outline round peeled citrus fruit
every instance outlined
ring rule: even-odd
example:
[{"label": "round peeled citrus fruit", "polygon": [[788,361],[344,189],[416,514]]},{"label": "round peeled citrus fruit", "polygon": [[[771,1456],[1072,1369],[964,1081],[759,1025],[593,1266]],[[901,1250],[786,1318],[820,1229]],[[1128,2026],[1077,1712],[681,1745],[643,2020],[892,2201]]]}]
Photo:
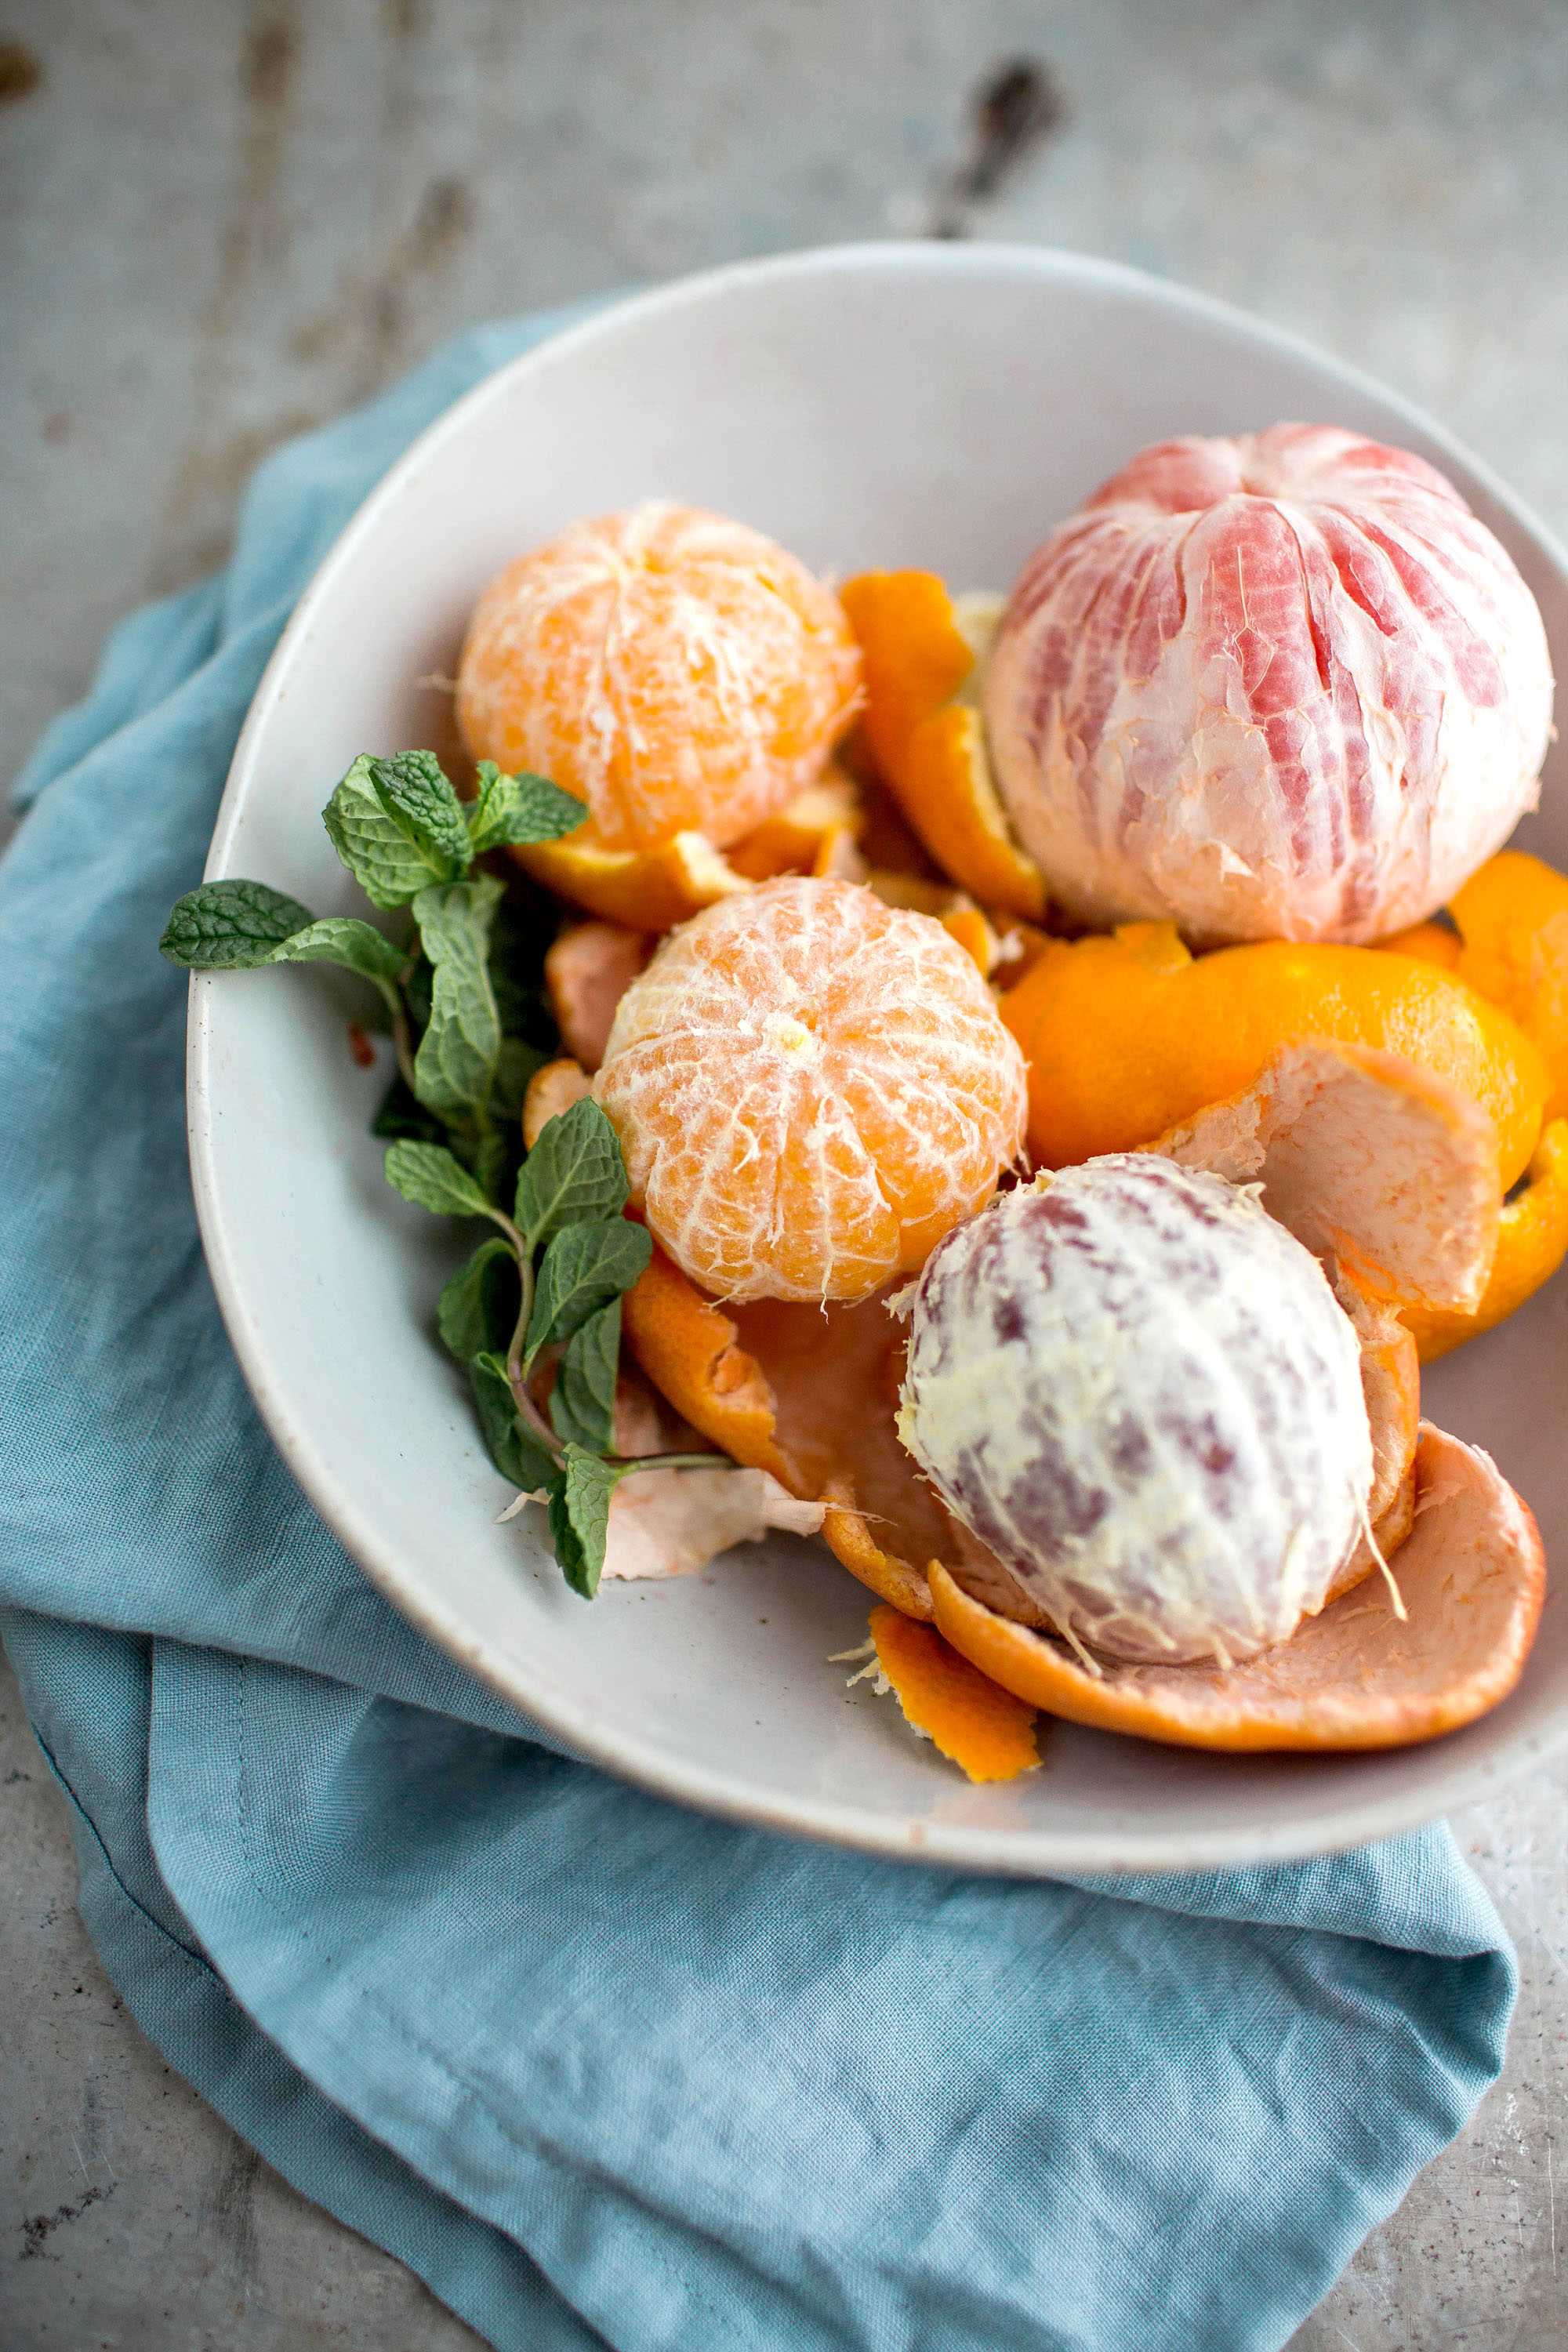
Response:
[{"label": "round peeled citrus fruit", "polygon": [[691,1278],[722,1299],[857,1300],[922,1263],[942,1234],[984,1203],[1021,1149],[1026,1106],[1024,1064],[972,956],[932,918],[888,905],[863,886],[826,877],[786,877],[711,907],[670,935],[620,1002],[594,1091],[620,1136],[633,1196],[657,1239]]},{"label": "round peeled citrus fruit", "polygon": [[816,779],[858,703],[859,656],[837,597],[795,559],[758,531],[700,509],[658,502],[578,523],[510,565],[486,589],[473,614],[460,660],[457,712],[466,748],[509,771],[538,771],[589,803],[585,844],[614,852],[651,851],[690,830],[719,849],[745,837]]}]

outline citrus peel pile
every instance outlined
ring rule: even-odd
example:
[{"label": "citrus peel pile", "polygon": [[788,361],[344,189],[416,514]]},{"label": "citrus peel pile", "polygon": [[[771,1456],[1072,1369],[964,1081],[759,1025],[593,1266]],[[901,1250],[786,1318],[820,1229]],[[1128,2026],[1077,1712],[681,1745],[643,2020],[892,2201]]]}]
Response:
[{"label": "citrus peel pile", "polygon": [[[1455,893],[1447,913],[1369,948],[1264,940],[1194,954],[1171,921],[1131,921],[1107,934],[1066,939],[1046,873],[1016,838],[991,770],[981,704],[1000,600],[953,597],[935,573],[884,571],[854,578],[838,593],[847,627],[838,698],[752,826],[600,826],[511,853],[575,913],[546,959],[546,984],[565,1052],[533,1078],[523,1116],[525,1140],[592,1087],[637,1159],[616,1076],[616,1013],[672,930],[724,907],[749,908],[786,876],[836,883],[939,924],[987,981],[1027,1071],[1029,1159],[1045,1170],[1143,1150],[1261,1192],[1265,1208],[1323,1264],[1355,1334],[1374,1465],[1363,1535],[1318,1611],[1256,1658],[1231,1664],[1132,1664],[1068,1643],[921,1475],[897,1432],[907,1343],[887,1309],[901,1265],[919,1265],[928,1237],[836,1297],[813,1276],[789,1297],[679,1242],[689,1273],[661,1245],[678,1231],[639,1175],[633,1200],[656,1236],[651,1263],[624,1301],[624,1335],[634,1363],[677,1415],[759,1483],[721,1510],[706,1489],[734,1473],[658,1473],[618,1488],[621,1574],[680,1573],[768,1526],[813,1528],[879,1601],[870,1624],[879,1687],[973,1780],[1003,1780],[1037,1763],[1033,1710],[1183,1745],[1235,1749],[1384,1747],[1436,1736],[1493,1706],[1517,1678],[1540,1612],[1545,1570],[1532,1519],[1486,1457],[1420,1421],[1418,1364],[1494,1326],[1539,1287],[1568,1254],[1568,880],[1519,852],[1498,854]],[[835,751],[859,693],[858,728],[839,765]],[[879,793],[907,824],[879,827]]]}]

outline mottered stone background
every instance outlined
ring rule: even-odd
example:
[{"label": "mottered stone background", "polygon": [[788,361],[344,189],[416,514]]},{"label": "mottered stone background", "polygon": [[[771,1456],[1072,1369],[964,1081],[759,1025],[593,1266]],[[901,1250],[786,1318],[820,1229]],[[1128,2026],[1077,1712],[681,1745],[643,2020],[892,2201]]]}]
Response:
[{"label": "mottered stone background", "polygon": [[[1568,10],[1546,0],[0,0],[0,770],[13,773],[42,724],[85,688],[103,631],[130,606],[221,562],[243,480],[274,442],[368,395],[467,322],[772,248],[936,228],[1066,246],[1129,261],[1243,304],[1389,380],[1458,431],[1568,537]],[[294,2195],[149,2049],[107,1983],[78,1920],[68,1831],[7,1678],[0,1694],[0,2338],[5,2352],[453,2351],[479,2342],[401,2268]],[[1568,1764],[1455,1823],[1519,1943],[1524,1983],[1505,2078],[1294,2338],[1293,2352],[1562,2352],[1568,2322]],[[975,89],[1018,57],[1047,69],[1056,121],[994,188],[969,124]]]}]

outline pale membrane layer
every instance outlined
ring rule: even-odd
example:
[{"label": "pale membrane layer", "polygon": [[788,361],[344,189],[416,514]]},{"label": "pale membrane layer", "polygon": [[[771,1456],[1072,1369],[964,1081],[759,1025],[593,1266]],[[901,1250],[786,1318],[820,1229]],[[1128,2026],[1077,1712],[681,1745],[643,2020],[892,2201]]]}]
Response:
[{"label": "pale membrane layer", "polygon": [[594,1092],[620,1136],[634,1201],[675,1263],[713,1296],[729,1300],[859,1300],[897,1274],[919,1267],[942,1233],[983,1204],[1021,1149],[1027,1097],[1023,1061],[973,960],[932,919],[884,904],[865,887],[827,878],[790,877],[712,907],[673,933],[620,1001]]},{"label": "pale membrane layer", "polygon": [[837,597],[784,550],[760,533],[709,512],[657,502],[578,523],[509,567],[486,590],[474,612],[461,658],[457,714],[466,748],[510,771],[539,772],[590,803],[588,838],[613,850],[651,849],[689,828],[721,848],[749,834],[816,779],[858,703],[859,657]]},{"label": "pale membrane layer", "polygon": [[915,1291],[900,1434],[952,1512],[1008,1569],[1050,1622],[1109,1656],[1142,1661],[1241,1660],[1289,1635],[1303,1615],[1320,1609],[1357,1545],[1373,1482],[1373,1453],[1356,1334],[1314,1258],[1262,1209],[1254,1193],[1147,1154],[1103,1157],[1005,1195],[935,1250]]},{"label": "pale membrane layer", "polygon": [[1065,907],[1089,923],[1172,918],[1197,942],[1269,938],[1365,942],[1432,913],[1503,841],[1538,796],[1538,772],[1550,737],[1553,685],[1542,615],[1510,556],[1443,477],[1419,458],[1329,426],[1283,425],[1237,439],[1187,438],[1146,450],[1045,541],[1014,587],[985,681],[984,705],[998,787],[1017,833]]}]

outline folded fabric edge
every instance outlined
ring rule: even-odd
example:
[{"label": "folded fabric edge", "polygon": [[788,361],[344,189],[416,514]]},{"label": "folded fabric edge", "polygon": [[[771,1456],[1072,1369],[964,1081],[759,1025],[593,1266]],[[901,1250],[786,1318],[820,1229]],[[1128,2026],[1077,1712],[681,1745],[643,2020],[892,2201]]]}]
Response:
[{"label": "folded fabric edge", "polygon": [[[78,1865],[79,1912],[105,1971],[147,2040],[223,2120],[301,2195],[413,2271],[439,2301],[501,2352],[605,2352],[605,2340],[574,2313],[515,2241],[439,2190],[321,2093],[251,2020],[197,1948],[173,1936],[132,1895],[61,1765],[37,1729],[29,1703],[29,1723],[41,1755],[68,1806]],[[28,1705],[26,1666],[9,1640],[6,1646]]]}]

